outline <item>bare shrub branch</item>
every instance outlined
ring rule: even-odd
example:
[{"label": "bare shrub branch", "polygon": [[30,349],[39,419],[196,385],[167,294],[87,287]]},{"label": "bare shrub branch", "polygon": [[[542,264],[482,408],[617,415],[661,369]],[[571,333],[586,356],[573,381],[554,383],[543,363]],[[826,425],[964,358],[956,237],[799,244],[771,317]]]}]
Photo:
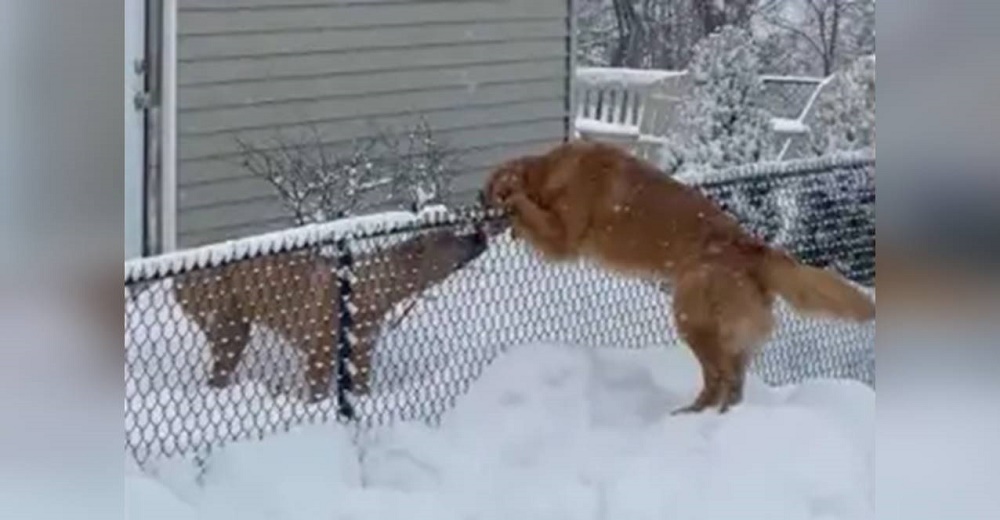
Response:
[{"label": "bare shrub branch", "polygon": [[274,190],[296,225],[324,221],[353,214],[362,209],[376,204],[415,209],[444,200],[450,192],[452,179],[460,170],[458,153],[439,139],[428,122],[421,116],[416,124],[402,129],[371,124],[370,135],[357,138],[345,146],[337,147],[330,144],[315,125],[293,136],[279,131],[269,140],[257,143],[237,137],[241,166],[255,177],[265,180]]}]

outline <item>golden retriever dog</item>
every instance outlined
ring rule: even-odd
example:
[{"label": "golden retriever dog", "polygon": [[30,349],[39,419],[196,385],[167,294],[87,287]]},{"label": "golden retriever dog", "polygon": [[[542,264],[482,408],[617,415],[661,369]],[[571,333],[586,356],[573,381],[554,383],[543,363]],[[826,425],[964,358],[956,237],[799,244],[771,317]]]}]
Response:
[{"label": "golden retriever dog", "polygon": [[487,237],[481,228],[468,234],[442,229],[421,234],[381,250],[354,258],[353,271],[354,278],[349,299],[353,324],[350,330],[343,330],[340,323],[342,294],[334,260],[313,254],[298,252],[260,257],[186,274],[175,279],[174,294],[183,311],[206,335],[213,358],[209,379],[209,386],[220,388],[228,386],[248,344],[252,323],[262,325],[280,335],[304,354],[308,402],[317,402],[327,398],[337,348],[342,335],[349,332],[353,338],[351,361],[358,372],[352,375],[352,391],[357,394],[368,393],[372,350],[384,318],[400,303],[429,289],[482,254],[486,249]]},{"label": "golden retriever dog", "polygon": [[674,295],[673,315],[680,337],[689,345],[702,367],[703,387],[694,402],[672,413],[698,412],[716,406],[721,414],[742,401],[746,364],[769,337],[775,325],[772,308],[775,296],[783,297],[798,312],[864,322],[875,318],[875,303],[837,274],[803,264],[744,231],[737,221],[697,190],[670,178],[667,174],[615,146],[596,142],[576,141],[560,145],[543,154],[513,159],[498,167],[489,177],[480,198],[487,207],[501,207],[509,212],[513,235],[529,242],[547,261],[560,262],[587,259],[623,275],[672,284]]}]

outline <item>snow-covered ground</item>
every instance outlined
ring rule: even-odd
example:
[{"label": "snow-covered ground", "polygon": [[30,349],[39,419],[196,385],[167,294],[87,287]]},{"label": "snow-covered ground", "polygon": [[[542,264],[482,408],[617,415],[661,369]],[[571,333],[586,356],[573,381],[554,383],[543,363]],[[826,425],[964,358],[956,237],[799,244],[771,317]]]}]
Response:
[{"label": "snow-covered ground", "polygon": [[362,433],[334,424],[304,427],[260,441],[230,444],[196,465],[182,459],[152,463],[146,473],[126,463],[125,499],[127,519],[184,518],[408,520],[489,519],[706,519],[830,520],[874,518],[875,394],[869,387],[855,382],[815,380],[796,386],[771,388],[752,377],[746,403],[725,414],[671,416],[668,411],[692,400],[699,381],[696,362],[686,349],[601,350],[549,343],[528,343],[512,349],[495,361],[436,427],[414,422]]},{"label": "snow-covered ground", "polygon": [[[609,277],[586,267],[551,267],[542,265],[530,251],[504,237],[471,265],[423,295],[404,320],[383,335],[375,353],[373,396],[355,401],[359,414],[370,421],[432,418],[451,406],[453,401],[504,348],[532,341],[549,340],[604,346],[639,347],[672,342],[665,298],[657,290],[629,281]],[[295,388],[302,385],[300,359],[295,350],[264,330],[255,330],[247,354],[236,375],[237,384],[223,392],[207,389],[205,382],[210,359],[202,334],[181,312],[172,296],[169,279],[148,289],[127,305],[127,399],[126,428],[133,444],[147,447],[151,453],[170,452],[234,437],[234,432],[251,434],[308,418],[329,417],[331,404],[307,406],[275,394],[274,388]]]}]

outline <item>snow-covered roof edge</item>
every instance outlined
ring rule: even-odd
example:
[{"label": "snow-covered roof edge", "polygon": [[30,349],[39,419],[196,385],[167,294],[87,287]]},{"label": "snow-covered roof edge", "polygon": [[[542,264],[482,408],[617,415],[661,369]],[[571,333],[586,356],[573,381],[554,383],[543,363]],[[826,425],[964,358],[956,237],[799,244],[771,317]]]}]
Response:
[{"label": "snow-covered roof edge", "polygon": [[841,152],[822,157],[762,162],[722,169],[702,172],[691,183],[696,185],[729,182],[758,177],[771,177],[792,176],[806,173],[836,169],[866,167],[873,167],[875,163],[875,153],[866,149],[857,151]]},{"label": "snow-covered roof edge", "polygon": [[449,209],[442,206],[431,206],[418,213],[403,211],[384,212],[301,226],[197,247],[150,257],[127,260],[124,264],[125,284],[152,280],[185,273],[197,269],[219,266],[231,262],[332,243],[342,239],[355,239],[393,233],[417,230],[426,227],[454,225],[499,216],[494,210],[489,212],[476,207]]}]

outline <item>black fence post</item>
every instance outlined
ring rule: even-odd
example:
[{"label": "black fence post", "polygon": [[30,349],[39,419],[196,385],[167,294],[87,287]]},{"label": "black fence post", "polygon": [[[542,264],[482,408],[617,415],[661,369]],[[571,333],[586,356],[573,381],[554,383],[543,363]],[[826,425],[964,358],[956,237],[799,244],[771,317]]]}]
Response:
[{"label": "black fence post", "polygon": [[339,313],[337,325],[338,329],[338,339],[336,361],[336,380],[337,412],[340,417],[350,420],[355,419],[355,410],[348,400],[346,395],[353,387],[350,373],[346,365],[350,362],[352,351],[353,317],[351,310],[352,280],[353,259],[345,239],[339,239],[336,244],[338,252],[337,257],[338,303]]}]

